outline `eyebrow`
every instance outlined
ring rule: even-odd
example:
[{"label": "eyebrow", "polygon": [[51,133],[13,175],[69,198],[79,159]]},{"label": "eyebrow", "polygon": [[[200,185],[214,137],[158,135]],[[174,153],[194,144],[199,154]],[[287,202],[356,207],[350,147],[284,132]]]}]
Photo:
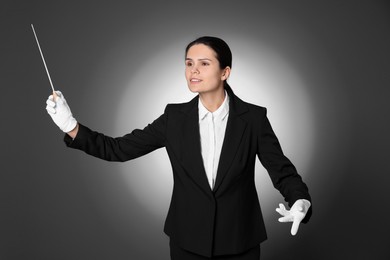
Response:
[{"label": "eyebrow", "polygon": [[[205,58],[200,58],[202,59],[198,59],[198,61],[202,61],[206,60],[209,61],[213,61],[211,59]],[[187,61],[187,60],[191,61],[194,59],[188,58],[184,59]]]}]

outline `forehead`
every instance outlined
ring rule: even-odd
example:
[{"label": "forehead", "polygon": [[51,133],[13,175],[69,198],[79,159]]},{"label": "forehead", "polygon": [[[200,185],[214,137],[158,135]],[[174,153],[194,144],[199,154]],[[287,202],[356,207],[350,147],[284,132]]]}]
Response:
[{"label": "forehead", "polygon": [[191,46],[188,51],[186,55],[186,58],[196,59],[201,58],[207,58],[211,59],[216,58],[216,54],[214,50],[211,48],[203,44],[196,44],[192,46]]}]

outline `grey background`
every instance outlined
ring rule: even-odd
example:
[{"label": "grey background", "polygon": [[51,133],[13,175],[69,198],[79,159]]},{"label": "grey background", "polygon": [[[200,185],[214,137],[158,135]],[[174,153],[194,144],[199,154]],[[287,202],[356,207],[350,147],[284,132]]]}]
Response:
[{"label": "grey background", "polygon": [[[282,198],[273,188],[259,165],[257,184],[266,222],[269,239],[262,244],[262,259],[388,259],[388,189],[389,178],[388,161],[389,130],[388,109],[390,74],[390,7],[387,1],[231,1],[106,1],[2,1],[0,5],[1,53],[0,66],[1,106],[0,209],[0,259],[169,259],[168,239],[162,230],[169,203],[172,180],[168,158],[162,149],[133,161],[122,164],[104,162],[65,147],[61,140],[63,135],[53,123],[44,108],[50,88],[30,26],[34,22],[55,87],[63,91],[77,119],[92,128],[113,136],[120,135],[143,126],[157,117],[168,102],[183,102],[194,96],[186,88],[181,64],[185,45],[196,37],[209,34],[225,38],[233,50],[233,73],[251,75],[247,89],[239,78],[232,76],[231,83],[237,94],[244,99],[269,108],[275,129],[287,154],[297,165],[310,189],[314,204],[314,214],[310,224],[302,226],[296,238],[289,234],[289,225],[278,223],[274,209]],[[289,77],[274,71],[282,68],[282,64],[288,64],[289,71],[299,79],[289,88]],[[276,92],[262,96],[267,90],[267,84],[258,84],[265,76],[275,79]],[[289,125],[289,111],[298,112],[302,123],[294,126]],[[269,60],[251,59],[251,54],[258,46],[259,50],[253,57],[271,56]],[[284,88],[280,86],[280,78],[286,81]],[[137,85],[139,80],[145,79],[144,85]]]}]

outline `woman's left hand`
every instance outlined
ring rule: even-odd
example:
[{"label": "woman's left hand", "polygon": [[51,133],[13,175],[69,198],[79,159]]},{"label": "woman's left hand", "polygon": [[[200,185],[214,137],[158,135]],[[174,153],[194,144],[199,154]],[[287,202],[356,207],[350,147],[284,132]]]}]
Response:
[{"label": "woman's left hand", "polygon": [[291,234],[295,236],[298,231],[299,225],[301,222],[305,217],[311,205],[311,204],[308,200],[302,199],[298,199],[293,205],[290,210],[287,210],[283,204],[281,203],[279,204],[279,208],[276,208],[276,210],[279,214],[283,216],[284,217],[278,218],[279,222],[293,222],[291,230]]}]

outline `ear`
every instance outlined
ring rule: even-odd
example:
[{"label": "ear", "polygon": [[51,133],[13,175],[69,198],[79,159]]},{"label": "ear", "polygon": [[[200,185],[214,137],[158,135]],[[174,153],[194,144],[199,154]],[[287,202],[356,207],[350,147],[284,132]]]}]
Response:
[{"label": "ear", "polygon": [[228,79],[230,75],[231,69],[228,65],[223,71],[221,76],[221,80],[223,81]]}]

